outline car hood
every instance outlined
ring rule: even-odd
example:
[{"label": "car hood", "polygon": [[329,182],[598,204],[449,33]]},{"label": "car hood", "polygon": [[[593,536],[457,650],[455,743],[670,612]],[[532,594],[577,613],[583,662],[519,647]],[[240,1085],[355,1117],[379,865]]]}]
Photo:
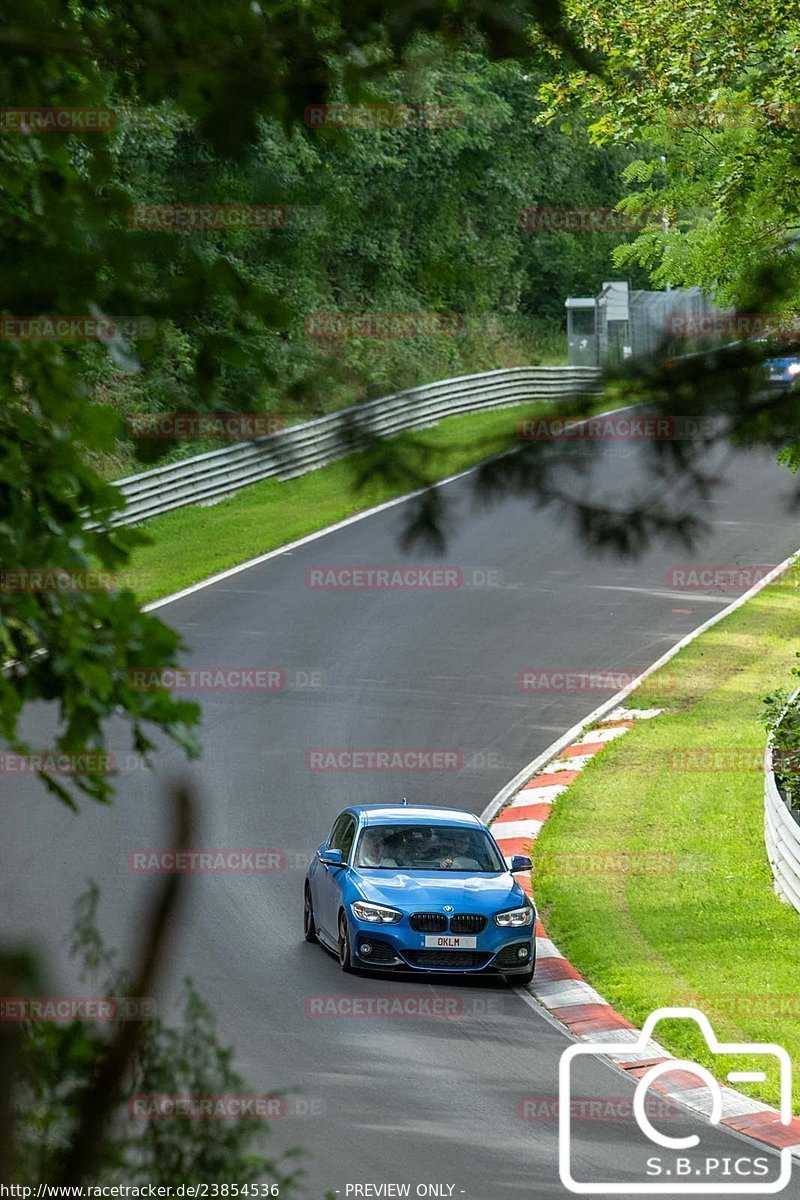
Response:
[{"label": "car hood", "polygon": [[522,905],[527,902],[525,894],[509,873],[487,874],[454,871],[450,872],[407,872],[403,870],[370,870],[360,869],[354,872],[353,881],[366,900],[389,905],[409,912],[439,910],[446,904],[450,904],[458,911],[496,911]]}]

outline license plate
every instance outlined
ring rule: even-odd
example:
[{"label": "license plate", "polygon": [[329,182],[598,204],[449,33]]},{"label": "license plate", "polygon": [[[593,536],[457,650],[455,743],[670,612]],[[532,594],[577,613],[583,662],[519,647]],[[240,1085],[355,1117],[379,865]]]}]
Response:
[{"label": "license plate", "polygon": [[475,949],[477,946],[477,936],[463,936],[442,934],[440,935],[425,935],[425,948],[446,949]]}]

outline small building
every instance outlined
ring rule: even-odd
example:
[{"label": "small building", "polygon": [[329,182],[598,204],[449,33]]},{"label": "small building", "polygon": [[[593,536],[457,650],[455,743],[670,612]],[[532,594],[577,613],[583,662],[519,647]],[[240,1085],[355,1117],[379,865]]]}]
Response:
[{"label": "small building", "polygon": [[575,366],[598,366],[596,316],[596,298],[570,297],[564,302],[567,312],[568,364]]},{"label": "small building", "polygon": [[696,287],[663,291],[630,290],[626,281],[605,281],[596,297],[569,297],[565,302],[567,315],[568,363],[574,366],[616,366],[630,358],[650,357],[656,355],[674,327],[681,325],[674,318],[719,313],[708,296]]}]

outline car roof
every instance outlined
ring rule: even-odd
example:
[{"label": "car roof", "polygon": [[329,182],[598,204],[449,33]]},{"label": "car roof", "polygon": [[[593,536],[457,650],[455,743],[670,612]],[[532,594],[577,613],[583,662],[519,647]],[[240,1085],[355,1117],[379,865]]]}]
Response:
[{"label": "car roof", "polygon": [[484,825],[477,816],[469,812],[441,807],[425,806],[375,806],[354,806],[350,811],[361,817],[363,823],[367,825],[379,824],[387,822],[412,825],[419,824],[461,825],[466,826],[480,826]]}]

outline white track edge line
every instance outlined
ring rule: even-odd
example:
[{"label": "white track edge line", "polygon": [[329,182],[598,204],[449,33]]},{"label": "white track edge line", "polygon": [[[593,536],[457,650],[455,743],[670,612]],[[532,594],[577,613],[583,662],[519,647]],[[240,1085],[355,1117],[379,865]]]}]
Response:
[{"label": "white track edge line", "polygon": [[[369,509],[351,515],[340,521],[275,548],[256,557],[219,572],[185,588],[143,606],[142,611],[150,612],[225,580],[253,567],[292,551],[332,533],[336,532],[371,516],[379,514],[407,501],[414,499],[425,492],[428,488],[421,488],[411,493],[391,499]],[[471,473],[481,464],[475,466],[436,482],[429,486],[440,487],[458,480]]]},{"label": "white track edge line", "polygon": [[[590,724],[622,701],[643,681],[708,629],[742,606],[787,569],[800,552],[799,548],[745,593],[685,636],[616,695],[601,705],[569,730],[513,777],[495,796],[480,816],[489,825],[500,810],[524,783],[567,745]],[[540,1017],[544,1017],[550,1024],[556,1026],[573,1042],[580,1040],[567,1026],[555,1018],[530,989],[518,987],[514,989],[515,994]],[[776,1147],[726,1124],[726,1130],[748,1145],[755,1144],[764,1151],[778,1155],[782,1152]],[[709,1124],[708,1118],[683,1103],[677,1095],[672,1101],[687,1112]],[[623,1075],[627,1074],[611,1057],[603,1056],[606,1063]]]},{"label": "white track edge line", "polygon": [[800,548],[769,572],[746,592],[683,637],[633,680],[608,700],[604,702],[571,728],[519,771],[492,799],[481,814],[481,819],[488,825],[516,791],[569,744],[591,724],[599,720],[603,715],[617,706],[647,678],[703,633],[743,605],[790,567],[795,558],[800,554]]},{"label": "white track edge line", "polygon": [[[472,466],[414,491],[391,499],[369,509],[351,515],[342,520],[231,567],[167,596],[150,602],[142,607],[143,612],[153,611],[234,576],[248,569],[280,556],[360,521],[416,498],[432,488],[439,488],[466,477],[478,470],[487,462],[518,452],[519,447],[511,447]],[[594,417],[614,415],[638,407],[637,403],[593,414]]]}]

